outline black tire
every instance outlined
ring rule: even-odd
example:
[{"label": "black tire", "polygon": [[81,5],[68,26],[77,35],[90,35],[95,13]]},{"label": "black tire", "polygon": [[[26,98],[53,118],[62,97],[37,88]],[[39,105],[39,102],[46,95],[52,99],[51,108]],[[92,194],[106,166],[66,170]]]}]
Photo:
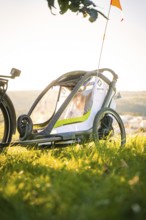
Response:
[{"label": "black tire", "polygon": [[33,128],[33,124],[31,119],[29,115],[23,114],[24,115],[20,115],[17,120],[17,129],[20,135],[20,139],[21,141],[26,140],[27,140],[32,133]]},{"label": "black tire", "polygon": [[[11,107],[9,106],[9,102],[6,97],[5,99],[4,97],[4,99],[0,101],[0,147],[6,146],[11,142],[14,129],[13,125],[11,111]],[[15,119],[15,116],[14,117]]]},{"label": "black tire", "polygon": [[111,144],[115,146],[122,147],[125,145],[126,141],[126,134],[124,125],[122,120],[118,113],[114,110],[110,108],[104,108],[100,110],[95,117],[93,125],[93,139],[95,142],[99,142],[99,141],[103,142],[104,140],[107,144]]}]

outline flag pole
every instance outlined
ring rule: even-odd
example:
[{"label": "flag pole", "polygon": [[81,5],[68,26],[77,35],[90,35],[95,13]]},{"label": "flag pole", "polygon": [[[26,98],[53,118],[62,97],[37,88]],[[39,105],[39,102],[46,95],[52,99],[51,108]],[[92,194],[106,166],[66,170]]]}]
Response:
[{"label": "flag pole", "polygon": [[[99,58],[98,65],[98,69],[99,69],[101,61],[101,60],[103,49],[105,38],[106,33],[107,29],[107,27],[109,19],[110,14],[111,6],[114,6],[118,8],[122,11],[122,9],[121,5],[120,0],[111,0],[110,2],[110,6],[109,7],[107,19],[106,23],[103,37],[102,41],[102,45],[101,46]],[[123,21],[123,18],[120,20]]]},{"label": "flag pole", "polygon": [[111,7],[111,2],[109,7],[107,19],[105,26],[104,32],[103,36],[102,43],[100,51],[99,59],[98,64],[98,70],[100,68],[101,58],[102,56],[104,43],[107,29],[109,19]]}]

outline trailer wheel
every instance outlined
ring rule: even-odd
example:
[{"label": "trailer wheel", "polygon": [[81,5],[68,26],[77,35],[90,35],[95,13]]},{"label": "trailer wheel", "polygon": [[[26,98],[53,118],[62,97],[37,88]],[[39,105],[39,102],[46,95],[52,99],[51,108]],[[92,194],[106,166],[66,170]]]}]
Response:
[{"label": "trailer wheel", "polygon": [[106,142],[107,146],[113,145],[118,147],[122,147],[125,145],[126,141],[126,134],[124,125],[122,120],[118,113],[114,110],[110,108],[103,108],[96,114],[93,125],[93,138],[94,142]]}]

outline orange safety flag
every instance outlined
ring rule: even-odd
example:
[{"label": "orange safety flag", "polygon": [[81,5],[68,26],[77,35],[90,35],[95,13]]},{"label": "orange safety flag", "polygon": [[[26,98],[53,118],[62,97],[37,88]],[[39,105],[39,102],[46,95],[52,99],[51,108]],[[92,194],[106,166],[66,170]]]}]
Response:
[{"label": "orange safety flag", "polygon": [[117,7],[121,10],[122,10],[121,3],[120,5],[120,0],[111,0],[111,5]]}]

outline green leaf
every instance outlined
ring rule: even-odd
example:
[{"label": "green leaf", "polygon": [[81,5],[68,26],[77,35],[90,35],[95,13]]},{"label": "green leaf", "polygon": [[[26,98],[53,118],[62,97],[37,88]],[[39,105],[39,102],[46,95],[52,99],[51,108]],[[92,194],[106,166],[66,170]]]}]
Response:
[{"label": "green leaf", "polygon": [[55,9],[54,2],[55,0],[47,0],[48,4],[48,6],[50,9],[51,11],[53,6]]},{"label": "green leaf", "polygon": [[98,17],[98,11],[95,9],[91,9],[89,10],[89,14],[90,18],[89,16],[89,21],[92,22],[96,21],[96,20]]},{"label": "green leaf", "polygon": [[77,12],[79,9],[80,0],[79,2],[78,0],[74,1],[72,0],[70,4],[69,5],[69,9],[73,12]]},{"label": "green leaf", "polygon": [[58,0],[59,5],[60,9],[60,13],[62,14],[66,13],[67,9],[68,11],[69,5],[69,1],[67,0]]},{"label": "green leaf", "polygon": [[91,6],[91,5],[95,7],[97,6],[91,1],[89,0],[85,0],[83,2],[85,7],[86,6]]}]

